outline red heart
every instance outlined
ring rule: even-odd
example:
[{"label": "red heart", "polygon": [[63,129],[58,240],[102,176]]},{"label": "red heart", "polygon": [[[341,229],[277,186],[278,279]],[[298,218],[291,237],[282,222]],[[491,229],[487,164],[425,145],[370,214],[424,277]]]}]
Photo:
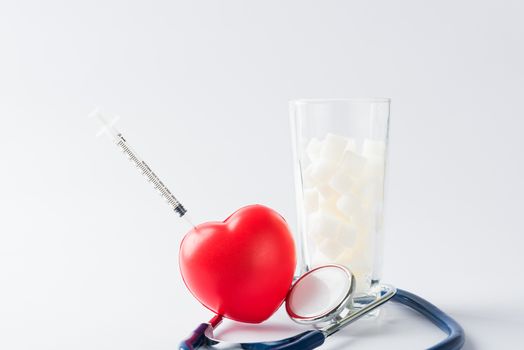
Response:
[{"label": "red heart", "polygon": [[289,229],[283,217],[273,210],[262,205],[251,205],[239,209],[223,222],[209,222],[201,224],[187,233],[181,244],[179,258],[181,274],[186,285],[193,295],[206,307],[215,313],[237,321],[252,323],[259,323],[270,317],[279,307],[285,298],[292,282],[296,261],[294,242]]}]

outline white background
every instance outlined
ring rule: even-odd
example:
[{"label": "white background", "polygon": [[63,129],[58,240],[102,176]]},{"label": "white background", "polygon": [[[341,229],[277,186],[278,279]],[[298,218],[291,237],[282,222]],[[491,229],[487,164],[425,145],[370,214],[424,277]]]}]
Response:
[{"label": "white background", "polygon": [[[521,348],[524,319],[523,253],[524,143],[524,26],[522,1],[99,1],[1,1],[0,8],[0,200],[0,349],[172,349],[193,327],[212,316],[187,292],[178,273],[177,250],[186,228],[106,139],[94,139],[95,126],[86,116],[97,104],[123,116],[119,126],[132,144],[190,210],[196,221],[222,219],[244,204],[261,203],[277,209],[295,227],[294,191],[287,101],[293,98],[383,96],[392,98],[392,114],[384,280],[424,296],[461,321],[468,335],[467,349]],[[443,335],[414,314],[390,304],[380,322],[365,320],[330,338],[326,348],[424,348],[438,341]],[[225,325],[222,337],[230,339],[262,339],[294,333],[296,327],[281,313],[263,326]]]}]

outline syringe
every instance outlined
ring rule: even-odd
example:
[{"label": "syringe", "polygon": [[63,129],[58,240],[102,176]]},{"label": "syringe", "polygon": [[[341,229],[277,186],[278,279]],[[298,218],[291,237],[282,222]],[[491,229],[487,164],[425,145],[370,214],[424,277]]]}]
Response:
[{"label": "syringe", "polygon": [[176,213],[181,217],[183,217],[193,228],[194,226],[187,215],[187,211],[184,207],[175,197],[158,177],[151,169],[146,162],[141,159],[133,149],[129,146],[127,141],[119,131],[114,126],[119,118],[117,115],[105,113],[98,108],[89,115],[100,123],[101,128],[97,135],[98,136],[104,134],[111,138],[120,149],[153,185],[171,206]]}]

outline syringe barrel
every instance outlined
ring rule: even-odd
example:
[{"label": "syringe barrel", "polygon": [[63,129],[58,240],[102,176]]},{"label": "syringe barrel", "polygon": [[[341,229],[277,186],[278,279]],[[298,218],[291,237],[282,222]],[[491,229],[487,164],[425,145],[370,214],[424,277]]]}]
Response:
[{"label": "syringe barrel", "polygon": [[159,178],[151,169],[146,162],[141,159],[131,148],[127,143],[124,137],[120,134],[118,134],[116,140],[116,144],[123,152],[135,165],[143,174],[154,186],[178,214],[182,217],[187,211],[179,201],[175,197],[163,183]]}]

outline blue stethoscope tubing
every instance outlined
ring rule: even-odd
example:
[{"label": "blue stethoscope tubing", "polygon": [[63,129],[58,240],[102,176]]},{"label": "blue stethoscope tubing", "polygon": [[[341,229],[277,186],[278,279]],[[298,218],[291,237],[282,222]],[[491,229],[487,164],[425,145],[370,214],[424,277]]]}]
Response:
[{"label": "blue stethoscope tubing", "polygon": [[[411,293],[398,288],[396,293],[391,300],[407,306],[423,315],[448,335],[446,339],[431,347],[427,350],[456,350],[461,349],[465,341],[465,334],[463,328],[452,318],[434,305],[420,297]],[[291,337],[275,341],[251,343],[240,343],[236,344],[236,349],[259,350],[307,350],[316,348],[324,343],[326,335],[318,330],[310,330]],[[208,328],[212,326],[208,323],[202,323],[193,333],[189,338],[181,342],[178,350],[194,350],[206,347],[213,348],[213,342],[207,337],[205,333]]]}]

